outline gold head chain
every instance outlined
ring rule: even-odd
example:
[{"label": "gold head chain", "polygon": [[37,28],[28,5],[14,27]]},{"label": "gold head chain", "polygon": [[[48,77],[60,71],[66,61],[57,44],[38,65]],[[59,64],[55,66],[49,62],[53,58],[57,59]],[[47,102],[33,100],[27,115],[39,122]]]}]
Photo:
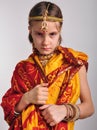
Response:
[{"label": "gold head chain", "polygon": [[41,30],[44,32],[46,32],[48,29],[47,19],[48,15],[48,9],[50,5],[50,3],[49,3],[46,10],[45,11],[44,15],[43,16],[43,21],[41,25]]},{"label": "gold head chain", "polygon": [[47,6],[47,7],[43,15],[41,16],[35,16],[29,17],[29,21],[34,20],[39,21],[43,20],[41,24],[41,29],[43,32],[47,32],[48,28],[47,20],[48,21],[53,21],[58,22],[62,22],[63,20],[64,19],[52,16],[48,16],[48,9],[50,5],[50,2]]}]

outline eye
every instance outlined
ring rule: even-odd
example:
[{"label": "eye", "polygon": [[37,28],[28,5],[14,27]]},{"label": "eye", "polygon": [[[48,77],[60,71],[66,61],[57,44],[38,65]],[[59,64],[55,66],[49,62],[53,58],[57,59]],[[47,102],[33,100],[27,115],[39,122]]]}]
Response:
[{"label": "eye", "polygon": [[38,37],[39,36],[43,36],[44,35],[40,32],[37,32]]},{"label": "eye", "polygon": [[53,37],[57,35],[57,33],[55,32],[53,32],[49,34],[51,35],[49,36]]},{"label": "eye", "polygon": [[34,32],[35,35],[41,37],[43,36],[43,33],[41,32],[35,31],[37,32]]}]

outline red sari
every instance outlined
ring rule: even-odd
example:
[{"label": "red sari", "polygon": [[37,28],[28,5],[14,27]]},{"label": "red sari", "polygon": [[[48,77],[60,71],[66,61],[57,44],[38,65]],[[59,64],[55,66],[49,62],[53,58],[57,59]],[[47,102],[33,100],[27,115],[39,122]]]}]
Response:
[{"label": "red sari", "polygon": [[29,105],[20,115],[16,117],[14,113],[14,110],[15,106],[20,100],[24,93],[30,90],[38,84],[42,82],[48,82],[49,84],[48,89],[49,87],[49,96],[47,102],[47,104],[58,104],[71,103],[75,104],[79,97],[80,93],[80,87],[78,73],[79,70],[84,64],[87,68],[87,55],[81,52],[79,52],[69,48],[64,48],[60,46],[59,45],[57,52],[50,60],[47,64],[45,68],[42,67],[37,55],[38,54],[34,54],[34,53],[29,56],[27,60],[22,61],[17,64],[13,73],[12,79],[11,82],[11,88],[7,91],[5,95],[3,96],[1,105],[3,108],[5,116],[5,119],[9,125],[9,130],[60,130],[73,130],[74,126],[74,122],[66,122],[62,121],[55,126],[51,127],[48,125],[40,114],[40,111],[37,105]]}]

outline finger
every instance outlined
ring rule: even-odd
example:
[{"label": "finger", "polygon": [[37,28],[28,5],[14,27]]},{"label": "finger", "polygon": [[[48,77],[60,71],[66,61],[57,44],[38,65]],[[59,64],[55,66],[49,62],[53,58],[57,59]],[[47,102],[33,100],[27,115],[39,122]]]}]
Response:
[{"label": "finger", "polygon": [[46,91],[45,91],[41,92],[41,93],[43,97],[47,97],[48,98],[49,93]]},{"label": "finger", "polygon": [[38,96],[37,101],[47,101],[48,97],[49,96],[43,96],[45,95],[41,96]]},{"label": "finger", "polygon": [[44,87],[47,87],[48,85],[48,83],[41,83],[40,85]]},{"label": "finger", "polygon": [[41,105],[46,104],[46,101],[39,101],[37,104]]},{"label": "finger", "polygon": [[42,83],[40,84],[39,84],[35,87],[47,87],[48,85],[48,83]]},{"label": "finger", "polygon": [[48,122],[46,123],[54,122],[54,121],[53,117],[48,114],[47,115],[47,111],[44,117],[43,115],[44,119]]},{"label": "finger", "polygon": [[43,110],[49,107],[50,105],[51,107],[51,104],[45,104],[47,105],[42,105],[42,106],[38,108],[41,110]]},{"label": "finger", "polygon": [[48,92],[48,88],[47,85],[46,85],[38,84],[40,85],[36,85],[38,86],[36,87],[38,91],[47,92]]},{"label": "finger", "polygon": [[45,94],[48,95],[48,88],[46,87],[42,87],[37,91],[40,92],[43,94],[41,95]]},{"label": "finger", "polygon": [[49,125],[52,126],[56,125],[57,124],[53,121],[54,122],[50,122]]},{"label": "finger", "polygon": [[46,121],[49,125],[52,121],[53,123],[53,120],[49,118],[45,118]]}]

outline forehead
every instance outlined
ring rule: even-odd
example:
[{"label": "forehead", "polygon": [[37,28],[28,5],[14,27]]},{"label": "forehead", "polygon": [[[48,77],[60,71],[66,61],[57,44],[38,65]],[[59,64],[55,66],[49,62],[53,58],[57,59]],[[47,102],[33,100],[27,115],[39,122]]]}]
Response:
[{"label": "forehead", "polygon": [[[60,29],[60,24],[61,23],[57,22],[46,21],[48,29],[48,31],[59,31]],[[43,21],[33,21],[32,24],[32,29],[37,30],[41,30],[41,26]]]}]

